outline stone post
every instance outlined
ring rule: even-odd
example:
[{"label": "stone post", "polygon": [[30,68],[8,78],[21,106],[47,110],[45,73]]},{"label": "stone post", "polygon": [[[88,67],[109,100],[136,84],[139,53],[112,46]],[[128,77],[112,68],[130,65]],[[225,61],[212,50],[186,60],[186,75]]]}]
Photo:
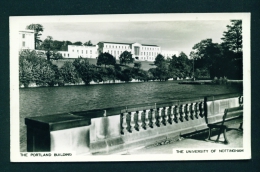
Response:
[{"label": "stone post", "polygon": [[150,112],[151,112],[151,116],[150,127],[153,128],[156,124],[156,113],[157,113],[156,109],[151,109]]},{"label": "stone post", "polygon": [[205,113],[204,106],[204,102],[201,102],[200,105],[200,115],[202,119],[204,116],[204,111]]},{"label": "stone post", "polygon": [[162,108],[157,108],[157,119],[156,123],[159,128],[162,124]]},{"label": "stone post", "polygon": [[178,123],[179,119],[178,121],[179,117],[179,107],[180,106],[176,105],[174,107],[174,119],[175,123]]},{"label": "stone post", "polygon": [[129,122],[130,126],[129,128],[131,129],[128,131],[132,133],[135,132],[135,125],[136,125],[134,117],[135,112],[129,112],[130,118],[130,124]]},{"label": "stone post", "polygon": [[142,121],[142,111],[138,111],[136,112],[137,114],[137,119],[138,117],[137,121],[138,127],[138,131],[141,131],[142,129],[142,128],[144,121]]},{"label": "stone post", "polygon": [[148,129],[150,120],[149,119],[149,111],[147,110],[144,111],[145,115],[145,129]]},{"label": "stone post", "polygon": [[174,110],[173,112],[174,108],[175,107],[171,106],[169,108],[168,118],[169,117],[168,121],[171,125],[173,122],[174,114]]},{"label": "stone post", "polygon": [[192,103],[190,107],[190,117],[193,121],[194,120],[195,108],[195,103]]},{"label": "stone post", "polygon": [[166,126],[169,121],[169,117],[168,114],[170,114],[169,111],[169,107],[164,107],[164,111],[163,122],[165,126]]},{"label": "stone post", "polygon": [[122,114],[122,132],[121,130],[122,134],[126,134],[127,132],[127,121],[126,120],[127,112],[126,112]]},{"label": "stone post", "polygon": [[180,110],[179,113],[179,118],[182,123],[183,121],[184,109],[184,105],[180,105],[179,110]]}]

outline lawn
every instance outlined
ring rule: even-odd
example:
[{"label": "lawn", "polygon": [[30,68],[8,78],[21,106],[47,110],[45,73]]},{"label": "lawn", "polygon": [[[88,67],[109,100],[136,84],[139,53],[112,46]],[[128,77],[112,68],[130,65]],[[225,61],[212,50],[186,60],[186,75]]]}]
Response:
[{"label": "lawn", "polygon": [[[154,62],[144,61],[137,61],[141,63],[141,69],[145,70],[146,71],[147,71],[151,68],[155,68],[156,66],[152,63]],[[61,65],[65,64],[63,63],[67,61],[72,61],[72,62],[76,59],[72,59],[73,58],[69,59],[66,59],[54,61],[52,61],[53,64],[58,66],[59,68],[63,66]],[[90,64],[92,64],[96,65],[96,59],[91,58],[87,58]],[[135,65],[133,64],[129,64],[126,66],[132,67]],[[115,62],[119,64],[119,60],[115,60],[117,61]]]}]

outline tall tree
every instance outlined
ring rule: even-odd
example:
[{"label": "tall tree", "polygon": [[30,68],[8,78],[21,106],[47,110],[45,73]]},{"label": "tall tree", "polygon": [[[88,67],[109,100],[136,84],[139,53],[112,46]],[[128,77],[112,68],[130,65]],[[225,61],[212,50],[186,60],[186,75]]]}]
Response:
[{"label": "tall tree", "polygon": [[120,64],[121,64],[125,63],[126,64],[124,65],[129,64],[134,62],[134,58],[133,58],[131,53],[127,51],[125,51],[120,55],[119,60],[120,60]]},{"label": "tall tree", "polygon": [[162,81],[163,79],[163,81],[167,80],[169,75],[168,72],[168,68],[169,66],[167,62],[164,57],[165,56],[163,56],[160,54],[158,54],[155,59],[154,63],[157,67],[155,71],[156,76],[157,75],[156,77]]},{"label": "tall tree", "polygon": [[105,65],[105,69],[106,67],[106,65],[115,65],[116,61],[116,60],[111,54],[104,52],[106,53],[100,53],[97,59],[97,65],[103,65],[101,64]]},{"label": "tall tree", "polygon": [[74,42],[73,45],[76,45],[81,46],[82,44],[82,42],[78,41],[76,42]]},{"label": "tall tree", "polygon": [[242,20],[231,20],[231,25],[227,25],[227,32],[226,30],[223,34],[224,37],[222,38],[223,42],[230,50],[235,52],[237,53],[242,52]]},{"label": "tall tree", "polygon": [[74,60],[73,64],[79,75],[85,84],[86,85],[87,85],[93,80],[95,72],[95,68],[93,64],[92,66],[87,59],[79,58]]},{"label": "tall tree", "polygon": [[176,55],[172,56],[172,59],[170,60],[169,71],[170,76],[174,78],[178,78],[176,77],[183,78],[190,77],[191,75],[192,64],[185,53],[181,52],[179,56],[177,57]]},{"label": "tall tree", "polygon": [[158,66],[163,62],[165,61],[164,55],[163,57],[161,54],[158,54],[155,59],[154,63],[157,67]]},{"label": "tall tree", "polygon": [[44,29],[42,25],[40,24],[31,24],[25,27],[27,28],[25,29],[34,30],[35,47],[35,49],[37,49],[42,41],[40,39],[41,34],[42,36],[41,31],[42,33]]},{"label": "tall tree", "polygon": [[223,70],[222,60],[223,62],[222,48],[219,44],[215,43],[212,42],[212,39],[206,39],[194,45],[193,50],[190,54],[190,56],[195,62],[195,68],[206,68],[209,70],[210,76],[211,78],[223,76],[224,68]]},{"label": "tall tree", "polygon": [[89,41],[84,43],[85,46],[92,46],[93,45],[90,39]]}]

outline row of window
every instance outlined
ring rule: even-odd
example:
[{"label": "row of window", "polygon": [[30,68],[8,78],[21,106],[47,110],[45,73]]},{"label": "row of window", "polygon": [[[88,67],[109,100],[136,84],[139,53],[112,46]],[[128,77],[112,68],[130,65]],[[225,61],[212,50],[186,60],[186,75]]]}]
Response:
[{"label": "row of window", "polygon": [[[89,50],[89,53],[92,54],[92,50]],[[84,52],[82,49],[81,51],[82,55]],[[86,50],[86,54],[88,54],[88,50]],[[72,52],[74,52],[74,49],[72,49]],[[77,53],[79,53],[79,50],[77,50]],[[97,53],[97,52],[96,51],[96,53]]]},{"label": "row of window", "polygon": [[129,46],[122,46],[124,45],[119,46],[109,45],[110,46],[107,45],[104,47],[109,48],[117,48],[117,46],[120,50],[120,48],[125,49],[129,49]]},{"label": "row of window", "polygon": [[[129,49],[129,46],[122,46],[124,45],[119,46],[109,45],[105,45],[105,48],[117,48],[121,49],[119,48],[125,49]],[[142,50],[159,50],[159,48],[143,47],[142,46]]]},{"label": "row of window", "polygon": [[140,60],[154,60],[154,57],[140,57]]},{"label": "row of window", "polygon": [[[159,54],[160,53],[156,52],[141,52],[141,57],[143,55],[147,55],[152,56],[150,55],[155,56]],[[106,51],[112,55],[118,55],[123,53],[123,51],[117,51],[113,50],[115,51],[111,50],[110,51],[108,50]]]}]

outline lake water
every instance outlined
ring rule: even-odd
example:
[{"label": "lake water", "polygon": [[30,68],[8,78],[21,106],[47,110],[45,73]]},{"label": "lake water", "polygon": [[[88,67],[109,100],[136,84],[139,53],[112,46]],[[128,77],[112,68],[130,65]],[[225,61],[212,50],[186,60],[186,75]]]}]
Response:
[{"label": "lake water", "polygon": [[164,101],[179,100],[177,99],[196,97],[202,97],[212,95],[230,93],[238,92],[242,91],[241,86],[213,85],[179,85],[177,81],[168,81],[166,82],[151,82],[137,83],[115,84],[80,86],[52,87],[30,88],[20,89],[20,147],[21,151],[26,151],[26,127],[24,123],[24,118],[27,117],[46,115],[75,111],[84,111],[94,109],[98,109],[110,107],[125,106],[147,103],[154,103]]}]

